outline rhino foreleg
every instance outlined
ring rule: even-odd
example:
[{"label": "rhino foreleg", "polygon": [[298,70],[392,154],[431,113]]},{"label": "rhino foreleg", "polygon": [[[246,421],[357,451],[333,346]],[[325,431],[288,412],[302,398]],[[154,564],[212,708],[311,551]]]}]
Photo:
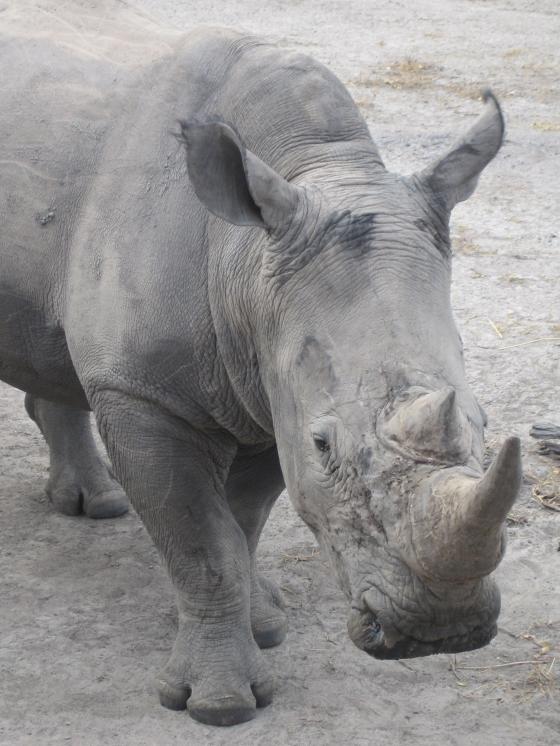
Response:
[{"label": "rhino foreleg", "polygon": [[172,709],[187,709],[192,717],[208,724],[228,725],[248,720],[254,716],[256,707],[269,704],[272,688],[269,673],[251,631],[250,606],[250,558],[246,537],[233,515],[226,498],[225,483],[237,449],[229,434],[205,434],[194,430],[182,420],[167,413],[155,405],[114,393],[105,393],[95,398],[94,411],[117,474],[166,564],[177,594],[178,632],[170,659],[158,680],[161,704]]},{"label": "rhino foreleg", "polygon": [[273,582],[258,573],[256,565],[256,550],[260,536],[273,505],[284,487],[284,481],[279,462],[276,446],[255,456],[237,456],[233,464],[226,485],[227,496],[230,507],[238,523],[244,531],[249,549],[251,566],[251,622],[253,635],[259,647],[264,648],[275,646],[281,643],[285,637],[287,629],[287,621],[281,592]]},{"label": "rhino foreleg", "polygon": [[93,438],[89,412],[58,403],[48,401],[26,394],[25,407],[30,417],[36,422],[48,445],[50,454],[50,471],[46,492],[56,510],[67,515],[77,515],[83,512],[92,518],[109,518],[121,515],[128,511],[128,500],[119,484],[113,479],[99,454]]}]

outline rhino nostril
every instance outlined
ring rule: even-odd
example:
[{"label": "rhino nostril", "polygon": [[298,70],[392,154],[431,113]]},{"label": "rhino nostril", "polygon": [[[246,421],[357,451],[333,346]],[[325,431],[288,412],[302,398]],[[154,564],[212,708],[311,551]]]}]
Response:
[{"label": "rhino nostril", "polygon": [[378,651],[386,645],[386,637],[384,629],[382,625],[378,620],[376,612],[373,611],[362,602],[359,607],[354,605],[348,620],[348,630],[350,638],[358,648],[366,652],[371,655],[377,655]]},{"label": "rhino nostril", "polygon": [[367,643],[371,645],[378,645],[383,642],[384,636],[382,628],[380,624],[375,619],[366,625],[366,633]]}]

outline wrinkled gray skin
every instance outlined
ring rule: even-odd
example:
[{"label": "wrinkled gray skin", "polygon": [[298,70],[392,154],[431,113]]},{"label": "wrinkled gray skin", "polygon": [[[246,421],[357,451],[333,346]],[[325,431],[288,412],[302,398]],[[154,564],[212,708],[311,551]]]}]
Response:
[{"label": "wrinkled gray skin", "polygon": [[[516,495],[520,471],[518,442],[510,438],[483,479],[483,415],[465,380],[461,341],[450,310],[451,265],[448,222],[453,204],[471,195],[480,172],[501,147],[504,123],[497,103],[489,93],[482,117],[446,156],[408,179],[388,172],[354,103],[340,81],[314,60],[228,31],[206,30],[180,40],[160,61],[134,72],[75,55],[69,48],[42,40],[29,45],[19,79],[1,92],[0,376],[27,393],[27,409],[41,428],[52,452],[48,492],[57,510],[111,517],[126,511],[126,498],[98,458],[89,430],[87,409],[93,410],[115,471],[166,563],[177,594],[179,628],[172,655],[159,681],[161,702],[207,723],[228,724],[244,721],[271,698],[271,677],[259,649],[282,641],[287,627],[278,590],[255,573],[254,554],[261,530],[283,485],[332,561],[349,604],[349,632],[356,645],[378,658],[394,658],[473,649],[488,642],[495,633],[500,594],[489,576],[504,551],[503,520]],[[15,65],[23,42],[2,39],[2,66]]]}]

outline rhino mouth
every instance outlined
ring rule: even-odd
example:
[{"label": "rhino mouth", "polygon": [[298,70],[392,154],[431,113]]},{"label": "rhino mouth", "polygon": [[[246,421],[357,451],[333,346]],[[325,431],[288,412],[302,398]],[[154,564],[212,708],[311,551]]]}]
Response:
[{"label": "rhino mouth", "polygon": [[487,645],[497,634],[496,613],[492,614],[481,623],[468,629],[463,628],[456,634],[442,634],[426,635],[423,639],[412,630],[405,634],[387,620],[387,626],[382,625],[375,614],[360,612],[355,608],[348,621],[348,630],[351,640],[358,648],[377,659],[396,659],[420,657],[444,653],[457,653],[471,651]]},{"label": "rhino mouth", "polygon": [[400,639],[390,647],[383,642],[379,644],[374,644],[370,647],[364,645],[362,649],[370,655],[378,659],[391,659],[412,658],[444,653],[457,653],[475,650],[488,644],[497,635],[497,625],[483,626],[473,629],[469,633],[430,641],[424,641],[409,637]]}]

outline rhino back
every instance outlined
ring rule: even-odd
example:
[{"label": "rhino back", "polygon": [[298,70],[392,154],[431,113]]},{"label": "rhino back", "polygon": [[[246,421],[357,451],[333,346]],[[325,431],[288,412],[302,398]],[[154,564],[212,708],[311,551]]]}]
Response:
[{"label": "rhino back", "polygon": [[59,323],[63,269],[76,215],[94,171],[104,133],[110,120],[111,107],[106,92],[115,72],[110,64],[94,65],[91,60],[45,38],[27,37],[23,29],[7,20],[0,38],[0,66],[5,73],[0,91],[0,161],[2,178],[0,190],[0,373],[8,382],[39,394],[49,394],[49,381],[57,381],[56,392],[77,387]]},{"label": "rhino back", "polygon": [[[24,263],[23,271],[27,273],[29,262],[48,268],[60,264],[54,254],[70,246],[77,215],[97,170],[107,136],[113,123],[126,115],[127,102],[141,84],[146,71],[160,58],[171,52],[176,35],[153,27],[134,13],[113,14],[110,25],[101,12],[99,17],[85,15],[82,8],[71,5],[54,14],[34,0],[19,0],[3,8],[0,38],[0,64],[4,74],[0,94],[0,161],[1,165],[0,210],[2,229],[0,236],[0,258],[5,269],[4,277],[15,277],[20,262]],[[39,272],[42,286],[46,283],[44,272]],[[13,283],[20,286],[19,277]]]},{"label": "rhino back", "polygon": [[[103,77],[110,79],[110,72],[88,64],[63,49],[43,40],[29,40],[3,34],[0,38],[0,64],[3,70],[13,70],[0,90],[0,160],[2,164],[2,187],[0,193],[0,206],[3,230],[0,236],[3,259],[14,244],[24,250],[45,252],[49,245],[62,239],[61,234],[68,211],[78,203],[94,170],[104,132],[107,126],[110,108],[102,85]],[[55,223],[60,230],[45,230],[49,224]]]},{"label": "rhino back", "polygon": [[96,25],[89,19],[90,32],[85,31],[79,8],[54,16],[35,4],[23,0],[4,9],[0,39],[0,64],[4,72],[0,96],[0,161],[2,178],[0,189],[0,377],[12,384],[46,397],[76,398],[83,403],[83,396],[67,349],[63,315],[68,260],[88,195],[98,173],[111,128],[126,115],[126,107],[154,61],[170,52],[174,38],[164,34],[154,38],[153,29],[136,28],[130,14],[124,25],[116,23],[111,27],[112,36],[101,36],[101,22]]},{"label": "rhino back", "polygon": [[236,129],[247,147],[286,178],[291,179],[303,173],[309,165],[316,167],[325,159],[344,161],[349,149],[359,148],[380,159],[365,122],[347,90],[335,75],[318,61],[304,54],[277,47],[262,40],[225,29],[206,29],[189,35],[186,56],[189,92],[185,117],[195,119],[217,118],[230,124]]}]

